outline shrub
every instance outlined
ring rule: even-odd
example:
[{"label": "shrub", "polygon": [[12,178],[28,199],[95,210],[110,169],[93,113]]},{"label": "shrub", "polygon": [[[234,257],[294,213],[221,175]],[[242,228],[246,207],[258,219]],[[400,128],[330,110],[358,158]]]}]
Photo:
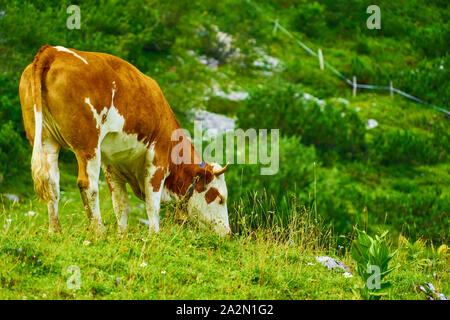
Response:
[{"label": "shrub", "polygon": [[370,195],[366,205],[368,211],[372,217],[373,222],[386,224],[397,230],[401,231],[411,237],[416,238],[420,236],[440,242],[448,240],[447,213],[450,209],[450,199],[440,187],[431,185],[432,186],[421,186],[416,192],[400,192],[392,190],[385,193]]},{"label": "shrub", "polygon": [[2,179],[6,183],[13,181],[13,176],[23,172],[25,167],[29,166],[28,141],[21,136],[18,132],[23,132],[23,127],[17,90],[18,80],[3,74],[0,77],[0,182]]},{"label": "shrub", "polygon": [[320,37],[326,30],[326,23],[323,18],[325,7],[317,2],[302,1],[296,9],[294,14],[292,15],[293,19],[292,23],[295,28],[301,32],[305,33],[309,37]]},{"label": "shrub", "polygon": [[384,165],[389,165],[402,163],[407,164],[430,164],[435,163],[441,159],[440,151],[435,147],[431,138],[427,135],[414,132],[404,129],[406,130],[397,130],[385,133],[377,132],[370,149],[370,158]]},{"label": "shrub", "polygon": [[241,196],[245,196],[251,192],[261,195],[266,192],[280,203],[284,201],[287,196],[294,193],[300,189],[307,188],[314,179],[313,165],[316,160],[315,148],[305,146],[300,143],[300,138],[296,137],[281,137],[279,141],[279,171],[274,175],[261,175],[260,170],[262,166],[266,167],[266,165],[259,165],[244,164],[234,165],[232,170],[227,173],[226,178],[230,196],[229,203],[234,204],[238,203]]},{"label": "shrub", "polygon": [[249,97],[237,113],[239,126],[243,128],[279,128],[282,135],[293,135],[301,137],[301,142],[306,145],[314,145],[321,155],[329,158],[337,155],[345,159],[360,158],[365,150],[365,127],[355,111],[351,110],[344,104],[338,104],[326,103],[308,94],[303,94],[301,87],[286,83],[278,83],[276,84],[269,84],[267,88],[250,91]]},{"label": "shrub", "polygon": [[389,268],[389,263],[393,257],[397,254],[397,250],[391,253],[385,239],[387,231],[380,236],[375,236],[375,240],[366,233],[366,232],[358,230],[358,237],[352,242],[351,252],[353,259],[356,261],[357,265],[356,269],[364,284],[360,289],[361,297],[366,300],[378,300],[385,294],[385,290],[391,286],[390,282],[381,282],[386,276],[399,266]]},{"label": "shrub", "polygon": [[445,56],[431,60],[424,60],[418,63],[416,67],[412,69],[407,69],[402,71],[395,77],[394,81],[395,87],[406,90],[411,94],[443,108],[448,108],[450,104],[450,86],[445,85],[450,77],[450,54],[447,53]]},{"label": "shrub", "polygon": [[0,126],[0,183],[3,178],[6,182],[10,182],[14,176],[22,172],[29,160],[29,155],[26,141],[24,141],[18,133],[12,122],[8,121]]}]

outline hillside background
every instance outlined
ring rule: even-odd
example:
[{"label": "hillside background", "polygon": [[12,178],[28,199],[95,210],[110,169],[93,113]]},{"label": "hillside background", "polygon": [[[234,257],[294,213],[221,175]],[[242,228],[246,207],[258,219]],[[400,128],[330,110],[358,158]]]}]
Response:
[{"label": "hillside background", "polygon": [[[234,119],[240,128],[280,128],[280,172],[273,176],[260,176],[257,165],[233,165],[227,172],[229,195],[228,204],[233,231],[241,233],[244,217],[246,228],[255,229],[267,224],[283,227],[302,207],[311,210],[331,228],[339,243],[346,244],[355,224],[372,232],[388,228],[393,236],[404,235],[413,239],[424,238],[436,243],[448,243],[450,202],[449,141],[450,133],[448,116],[424,104],[419,104],[397,95],[392,99],[387,91],[358,90],[357,96],[352,98],[352,89],[328,70],[320,71],[317,59],[307,54],[296,42],[279,31],[273,32],[275,19],[313,50],[322,49],[325,60],[350,79],[355,75],[360,83],[388,86],[391,80],[395,87],[448,111],[450,98],[450,18],[449,1],[437,0],[424,2],[416,0],[376,1],[381,10],[381,30],[368,30],[366,8],[374,1],[293,1],[289,0],[273,1],[143,1],[31,1],[1,0],[0,5],[0,193],[17,195],[24,201],[35,199],[29,167],[31,150],[23,129],[18,92],[20,75],[40,47],[47,43],[81,50],[107,52],[129,61],[159,83],[167,99],[184,127],[192,130],[192,110],[202,109],[222,114]],[[77,3],[81,9],[81,30],[68,30],[66,7]],[[61,162],[71,169],[75,161],[70,152],[62,152]]]}]

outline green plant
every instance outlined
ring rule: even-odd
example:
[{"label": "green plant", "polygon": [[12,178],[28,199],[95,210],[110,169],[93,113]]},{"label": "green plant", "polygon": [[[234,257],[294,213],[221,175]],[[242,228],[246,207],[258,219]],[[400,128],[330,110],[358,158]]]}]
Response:
[{"label": "green plant", "polygon": [[398,130],[385,133],[379,132],[376,133],[370,154],[371,159],[384,165],[390,165],[402,163],[411,164],[421,164],[419,163],[430,164],[435,163],[441,160],[441,156],[440,147],[435,147],[433,144],[433,138],[429,135],[406,129],[404,130]]},{"label": "green plant", "polygon": [[26,167],[29,158],[29,154],[26,145],[23,140],[17,132],[12,122],[10,121],[0,125],[0,182],[4,179],[9,182],[14,180],[14,176],[20,175]]},{"label": "green plant", "polygon": [[384,278],[390,273],[397,268],[397,266],[389,268],[389,263],[393,257],[397,254],[397,250],[391,253],[388,246],[386,243],[385,237],[388,231],[384,232],[381,236],[376,235],[375,239],[370,236],[364,231],[357,230],[358,237],[352,242],[351,254],[357,265],[356,269],[364,284],[360,289],[361,297],[366,300],[378,300],[385,294],[385,290],[391,286],[390,282],[383,282]]},{"label": "green plant", "polygon": [[293,19],[292,23],[295,28],[301,32],[305,33],[309,37],[318,38],[322,33],[326,32],[326,23],[323,17],[325,9],[325,6],[320,4],[316,2],[303,1],[295,11],[293,15]]},{"label": "green plant", "polygon": [[243,128],[279,128],[282,135],[288,135],[301,136],[301,143],[308,145],[314,145],[325,160],[330,160],[338,156],[345,159],[354,159],[362,156],[365,151],[365,134],[366,130],[363,123],[355,111],[343,104],[322,101],[307,93],[299,86],[284,82],[274,81],[262,89],[251,90],[249,97],[237,112],[239,125]]}]

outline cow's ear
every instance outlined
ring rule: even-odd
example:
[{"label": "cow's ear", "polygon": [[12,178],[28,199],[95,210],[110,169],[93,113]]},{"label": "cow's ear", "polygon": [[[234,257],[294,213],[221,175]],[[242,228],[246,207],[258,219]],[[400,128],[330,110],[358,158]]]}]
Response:
[{"label": "cow's ear", "polygon": [[199,184],[206,185],[210,183],[213,179],[214,175],[213,167],[211,165],[207,164],[203,167],[205,168],[198,168],[196,175],[196,176],[198,180]]}]

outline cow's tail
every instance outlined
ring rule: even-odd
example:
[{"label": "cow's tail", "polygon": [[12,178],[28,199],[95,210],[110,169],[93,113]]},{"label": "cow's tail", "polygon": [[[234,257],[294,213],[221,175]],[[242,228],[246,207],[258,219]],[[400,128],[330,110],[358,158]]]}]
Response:
[{"label": "cow's tail", "polygon": [[31,83],[32,85],[32,97],[34,106],[35,130],[31,166],[32,176],[34,183],[34,187],[37,194],[41,199],[45,199],[49,193],[47,180],[49,173],[45,165],[45,157],[42,146],[43,116],[42,91],[41,93],[42,85],[42,80],[43,70],[49,67],[49,54],[45,51],[50,45],[45,45],[39,50],[34,59],[32,67]]}]

